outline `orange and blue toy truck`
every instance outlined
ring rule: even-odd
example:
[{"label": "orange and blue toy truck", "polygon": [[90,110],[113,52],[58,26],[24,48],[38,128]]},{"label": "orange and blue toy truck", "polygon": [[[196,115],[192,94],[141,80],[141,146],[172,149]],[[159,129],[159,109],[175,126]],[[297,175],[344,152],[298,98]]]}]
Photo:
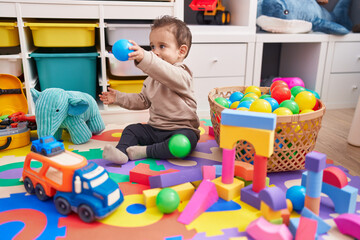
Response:
[{"label": "orange and blue toy truck", "polygon": [[[25,159],[22,177],[26,191],[31,194],[35,193],[38,198],[43,201],[53,197],[56,209],[60,214],[67,215],[73,211],[77,213],[82,221],[90,223],[96,219],[104,218],[112,212],[123,202],[124,198],[116,182],[109,178],[108,172],[102,167],[93,162],[87,163],[87,159],[82,156],[65,150],[64,152],[51,156],[46,156],[33,152],[28,153]],[[41,162],[41,167],[37,168],[33,168],[31,162]]]}]

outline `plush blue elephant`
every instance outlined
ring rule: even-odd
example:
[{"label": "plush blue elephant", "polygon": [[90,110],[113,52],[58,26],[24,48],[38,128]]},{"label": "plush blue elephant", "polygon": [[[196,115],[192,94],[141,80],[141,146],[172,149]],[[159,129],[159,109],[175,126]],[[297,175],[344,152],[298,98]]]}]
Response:
[{"label": "plush blue elephant", "polygon": [[105,129],[105,125],[102,119],[96,102],[93,97],[86,93],[75,91],[68,91],[58,88],[48,88],[41,92],[37,91],[32,87],[31,92],[35,105],[35,112],[38,136],[41,137],[52,135],[57,139],[61,139],[63,129],[67,129],[74,144],[79,144],[86,143],[91,137],[93,133],[97,134]]}]

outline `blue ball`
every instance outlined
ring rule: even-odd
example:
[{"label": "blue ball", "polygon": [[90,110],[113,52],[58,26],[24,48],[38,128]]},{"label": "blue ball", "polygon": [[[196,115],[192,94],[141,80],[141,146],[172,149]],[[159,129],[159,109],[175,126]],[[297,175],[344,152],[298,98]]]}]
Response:
[{"label": "blue ball", "polygon": [[231,94],[229,98],[230,101],[232,102],[239,101],[243,98],[244,94],[240,92],[235,92]]},{"label": "blue ball", "polygon": [[294,211],[295,209],[297,212],[301,212],[304,207],[305,198],[306,192],[306,188],[303,186],[291,186],[286,192],[286,198],[290,200],[292,203]]},{"label": "blue ball", "polygon": [[272,112],[278,108],[279,106],[278,102],[273,98],[264,98],[264,100],[268,101],[270,103],[272,110]]},{"label": "blue ball", "polygon": [[129,47],[134,45],[127,40],[125,39],[121,39],[117,41],[116,41],[112,48],[112,52],[115,58],[121,61],[127,61],[129,57],[128,56],[129,53],[133,52],[133,50],[129,50]]},{"label": "blue ball", "polygon": [[244,107],[249,109],[251,104],[253,103],[250,101],[244,101],[240,103],[237,108]]}]

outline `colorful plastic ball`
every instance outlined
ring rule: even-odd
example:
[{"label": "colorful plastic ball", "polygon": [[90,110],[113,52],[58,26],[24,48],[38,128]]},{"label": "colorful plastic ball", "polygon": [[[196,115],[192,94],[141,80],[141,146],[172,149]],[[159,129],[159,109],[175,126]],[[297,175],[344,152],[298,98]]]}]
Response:
[{"label": "colorful plastic ball", "polygon": [[229,108],[231,109],[235,109],[239,107],[238,106],[240,102],[241,101],[236,101],[232,103],[231,104]]},{"label": "colorful plastic ball", "polygon": [[250,86],[246,88],[244,93],[246,94],[247,93],[251,93],[249,92],[255,93],[259,98],[261,95],[261,91],[259,87],[255,86]]},{"label": "colorful plastic ball", "polygon": [[231,100],[226,98],[226,100],[228,101],[229,107],[232,103],[232,101]]},{"label": "colorful plastic ball", "polygon": [[282,102],[279,106],[280,107],[285,107],[291,110],[293,114],[298,114],[300,109],[299,108],[298,104],[295,101],[291,100],[286,100]]},{"label": "colorful plastic ball", "polygon": [[241,101],[239,102],[241,103],[245,101],[250,101],[251,102],[255,101],[255,99],[251,97],[243,97]]},{"label": "colorful plastic ball", "polygon": [[273,88],[271,93],[271,97],[275,99],[279,104],[282,102],[291,98],[291,92],[289,88],[282,86],[278,86],[274,88]]},{"label": "colorful plastic ball", "polygon": [[294,95],[291,95],[290,101],[291,100],[293,100],[294,102],[295,98]]},{"label": "colorful plastic ball", "polygon": [[170,139],[168,145],[171,154],[178,158],[182,158],[187,156],[190,152],[191,148],[191,144],[189,140],[185,135],[181,134],[174,134]]},{"label": "colorful plastic ball", "polygon": [[301,110],[308,109],[313,109],[316,104],[316,98],[312,93],[307,91],[303,91],[296,95],[295,100],[295,102],[299,105],[299,109]]},{"label": "colorful plastic ball", "polygon": [[239,101],[243,98],[244,94],[241,92],[237,91],[237,92],[232,93],[229,98],[231,102]]},{"label": "colorful plastic ball", "polygon": [[264,99],[264,100],[268,101],[270,104],[272,108],[272,112],[278,108],[279,106],[278,102],[273,98],[269,97]]},{"label": "colorful plastic ball", "polygon": [[255,112],[259,112],[270,113],[272,112],[272,108],[270,103],[267,101],[263,99],[257,99],[251,104],[249,110]]},{"label": "colorful plastic ball", "polygon": [[272,96],[269,94],[265,94],[259,97],[259,99],[262,99],[269,98]]},{"label": "colorful plastic ball", "polygon": [[307,91],[306,90],[304,87],[300,86],[296,86],[292,88],[291,89],[291,93],[295,98],[297,95],[297,94],[303,91]]},{"label": "colorful plastic ball", "polygon": [[242,101],[244,102],[240,102],[240,105],[239,103],[238,108],[244,107],[248,109],[249,109],[253,101]]},{"label": "colorful plastic ball", "polygon": [[270,91],[273,91],[271,90],[277,86],[283,86],[288,87],[287,83],[281,80],[276,80],[275,82],[274,80],[270,87]]},{"label": "colorful plastic ball", "polygon": [[292,111],[289,109],[284,107],[280,107],[273,111],[274,114],[279,115],[293,115]]},{"label": "colorful plastic ball", "polygon": [[174,190],[170,188],[163,188],[158,194],[156,198],[156,205],[160,212],[165,213],[171,213],[175,211],[178,207],[180,202],[180,198],[177,192]]},{"label": "colorful plastic ball", "polygon": [[222,97],[217,97],[216,99],[215,97],[215,102],[216,102],[222,106],[226,108],[229,108],[229,103],[227,99]]},{"label": "colorful plastic ball", "polygon": [[245,93],[244,97],[250,97],[255,99],[255,100],[259,99],[259,97],[256,93],[250,92],[246,94]]},{"label": "colorful plastic ball", "polygon": [[318,110],[320,107],[320,100],[316,98],[316,103],[313,109],[311,109],[315,111]]},{"label": "colorful plastic ball", "polygon": [[240,107],[235,110],[245,111],[249,111],[249,108],[244,107]]},{"label": "colorful plastic ball", "polygon": [[296,86],[300,86],[305,87],[305,85],[302,79],[301,79],[297,77],[291,77],[293,78],[288,78],[289,80],[287,82],[289,89],[291,89]]},{"label": "colorful plastic ball", "polygon": [[300,114],[311,113],[309,112],[314,112],[314,110],[310,109],[305,109],[301,111]]},{"label": "colorful plastic ball", "polygon": [[314,94],[314,96],[318,99],[320,99],[320,95],[315,91],[314,90],[306,89],[308,91]]},{"label": "colorful plastic ball", "polygon": [[127,61],[129,57],[128,54],[134,51],[132,50],[130,50],[129,47],[134,45],[127,40],[125,39],[121,39],[117,41],[116,41],[112,48],[112,52],[115,58],[121,61]]},{"label": "colorful plastic ball", "polygon": [[286,192],[286,198],[290,200],[292,202],[293,208],[296,211],[301,212],[304,207],[306,191],[306,188],[303,186],[291,186]]}]

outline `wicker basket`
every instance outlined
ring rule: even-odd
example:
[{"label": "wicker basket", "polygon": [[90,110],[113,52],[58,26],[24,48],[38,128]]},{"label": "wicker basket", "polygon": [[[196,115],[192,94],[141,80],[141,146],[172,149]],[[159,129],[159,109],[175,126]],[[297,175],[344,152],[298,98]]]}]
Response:
[{"label": "wicker basket", "polygon": [[[318,133],[321,127],[321,121],[325,111],[325,105],[320,101],[319,111],[303,114],[297,114],[289,116],[277,116],[277,121],[275,133],[274,152],[269,159],[267,168],[268,172],[277,172],[304,169],[305,159],[305,155],[314,149]],[[222,87],[211,90],[208,96],[210,107],[210,114],[215,136],[215,139],[219,145],[221,112],[225,109],[224,107],[214,101],[215,98],[220,97],[228,98],[233,92],[238,91],[244,92],[246,88],[244,85],[239,87]],[[236,146],[236,160],[252,163],[255,151],[255,150],[252,144],[248,142],[239,140]],[[269,88],[265,87],[260,87],[261,92],[266,95],[269,91]]]}]

